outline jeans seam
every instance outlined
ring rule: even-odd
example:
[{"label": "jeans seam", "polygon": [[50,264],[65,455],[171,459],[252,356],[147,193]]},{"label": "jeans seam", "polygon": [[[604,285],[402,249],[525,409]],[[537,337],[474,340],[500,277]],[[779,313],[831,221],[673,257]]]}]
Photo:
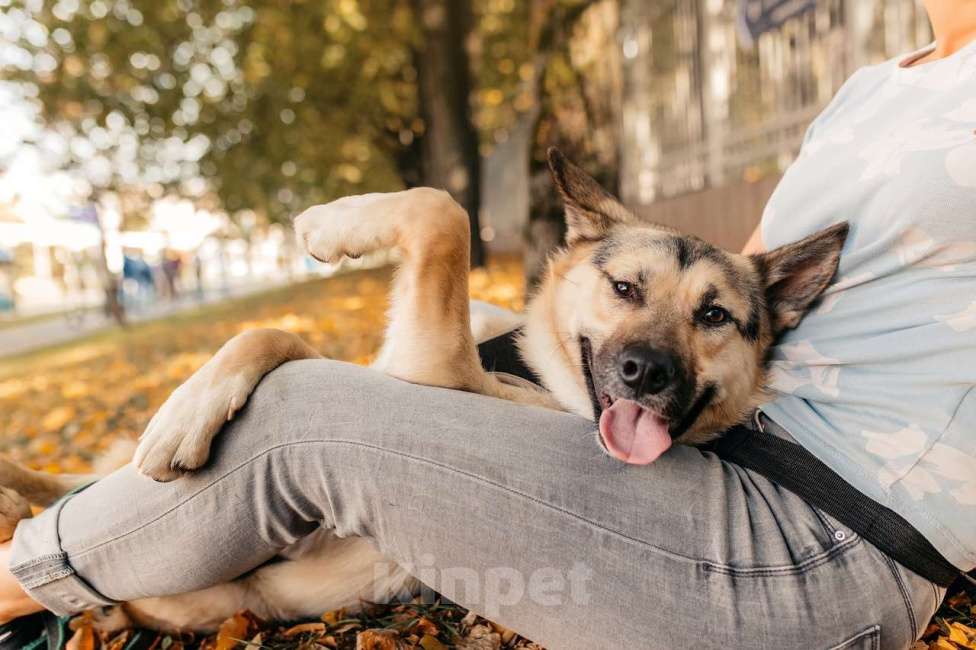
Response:
[{"label": "jeans seam", "polygon": [[885,563],[891,572],[900,593],[907,612],[910,628],[910,637],[913,641],[917,638],[918,632],[918,624],[913,605],[907,588],[895,562],[888,556],[882,553],[883,558]]},{"label": "jeans seam", "polygon": [[576,519],[594,528],[614,535],[626,540],[684,561],[698,563],[702,560],[684,555],[656,546],[638,538],[630,536],[592,521],[582,516],[476,474],[455,468],[439,462],[379,446],[352,440],[332,439],[311,439],[278,444],[261,451],[240,463],[156,517],[134,529],[71,554],[74,558],[80,558],[106,545],[120,540],[158,522],[233,474],[259,459],[281,449],[317,444],[330,445],[344,445],[376,450],[403,458],[431,465],[478,481],[519,496]]},{"label": "jeans seam", "polygon": [[787,576],[803,574],[832,560],[858,545],[862,540],[858,537],[851,537],[845,542],[837,544],[822,552],[790,565],[777,565],[739,568],[724,564],[702,561],[706,571],[727,575],[747,577],[766,577]]},{"label": "jeans seam", "polygon": [[876,650],[878,647],[878,643],[880,635],[881,629],[880,625],[874,624],[836,645],[832,646],[827,650],[842,650],[853,647],[852,643],[863,638],[871,640],[871,649]]},{"label": "jeans seam", "polygon": [[33,589],[40,588],[67,577],[74,575],[75,571],[69,566],[65,567],[33,577],[25,577],[15,576],[25,589]]},{"label": "jeans seam", "polygon": [[67,554],[63,552],[59,553],[52,553],[39,556],[18,564],[8,568],[12,573],[31,568],[43,563],[53,560],[67,560]]},{"label": "jeans seam", "polygon": [[277,444],[262,450],[230,469],[156,517],[134,529],[71,554],[74,558],[80,558],[104,546],[123,539],[160,521],[222,481],[256,461],[278,450],[309,445],[342,445],[374,450],[439,468],[477,481],[520,497],[581,522],[590,527],[678,560],[703,565],[707,570],[738,575],[775,575],[797,573],[809,569],[814,562],[819,565],[860,540],[856,535],[844,543],[836,545],[827,551],[808,558],[795,565],[766,566],[741,569],[699,558],[687,556],[655,545],[589,519],[583,516],[477,474],[463,470],[426,458],[355,440],[333,439],[309,439]]}]

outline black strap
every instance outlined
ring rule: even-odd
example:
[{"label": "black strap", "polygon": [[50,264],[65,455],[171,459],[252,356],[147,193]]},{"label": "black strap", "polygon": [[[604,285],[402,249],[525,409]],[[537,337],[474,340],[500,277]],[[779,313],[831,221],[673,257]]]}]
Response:
[{"label": "black strap", "polygon": [[940,586],[947,587],[958,577],[966,575],[943,557],[909,522],[893,511],[866,497],[800,445],[770,434],[739,426],[728,431],[710,447],[718,456],[744,468],[754,471],[832,516],[900,564]]},{"label": "black strap", "polygon": [[478,346],[481,362],[484,369],[491,372],[503,372],[520,377],[536,384],[542,385],[540,379],[528,365],[521,359],[516,342],[522,329],[516,329],[484,342]]}]

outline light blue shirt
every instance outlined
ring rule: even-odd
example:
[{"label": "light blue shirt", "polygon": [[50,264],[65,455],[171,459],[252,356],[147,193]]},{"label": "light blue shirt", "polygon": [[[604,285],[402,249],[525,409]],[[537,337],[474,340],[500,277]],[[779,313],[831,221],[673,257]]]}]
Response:
[{"label": "light blue shirt", "polygon": [[967,571],[976,565],[976,221],[976,41],[949,57],[912,67],[900,67],[902,57],[856,71],[809,129],[799,156],[777,187],[762,217],[762,235],[768,249],[787,243],[846,219],[852,226],[834,283],[811,312],[774,350],[771,377],[774,399],[761,409],[854,487],[908,519],[950,562]]}]

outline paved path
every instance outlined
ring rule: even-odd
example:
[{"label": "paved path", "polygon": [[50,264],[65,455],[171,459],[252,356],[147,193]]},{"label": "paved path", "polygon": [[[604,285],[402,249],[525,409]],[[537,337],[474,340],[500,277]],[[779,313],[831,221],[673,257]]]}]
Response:
[{"label": "paved path", "polygon": [[[34,350],[67,342],[83,336],[115,327],[114,321],[102,314],[99,308],[85,313],[83,317],[60,315],[28,324],[0,329],[0,358],[21,354]],[[134,323],[150,321],[218,302],[259,292],[285,284],[285,280],[277,280],[244,284],[225,290],[216,290],[205,293],[202,297],[189,293],[175,301],[158,303],[142,309],[131,309],[127,314],[128,321]]]}]

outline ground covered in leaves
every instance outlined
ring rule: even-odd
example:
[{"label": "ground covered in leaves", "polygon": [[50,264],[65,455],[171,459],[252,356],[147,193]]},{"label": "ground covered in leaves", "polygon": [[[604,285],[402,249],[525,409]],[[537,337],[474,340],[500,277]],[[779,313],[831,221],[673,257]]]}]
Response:
[{"label": "ground covered in leaves", "polygon": [[[54,472],[88,472],[94,458],[119,436],[137,436],[169,393],[209,358],[222,343],[242,330],[255,327],[275,327],[298,333],[328,357],[366,364],[381,342],[390,270],[381,269],[344,274],[328,279],[310,281],[118,331],[105,332],[66,345],[0,361],[0,452],[36,468]],[[123,650],[136,634],[151,635],[154,650],[254,648],[272,650],[308,650],[319,648],[378,650],[461,648],[471,650],[539,647],[448,602],[432,604],[417,603],[370,607],[354,617],[341,612],[324,612],[321,620],[272,626],[244,612],[225,622],[218,634],[203,638],[169,636],[132,630],[102,639],[84,615],[74,620],[76,650],[100,648]],[[953,591],[928,627],[917,649],[941,650],[976,649],[976,593]],[[516,261],[503,259],[471,275],[471,295],[515,310],[522,309],[522,270]]]},{"label": "ground covered in leaves", "polygon": [[[381,344],[390,274],[388,268],[341,274],[331,278],[310,281],[134,326],[125,331],[113,330],[52,349],[0,361],[0,452],[41,470],[71,472],[88,471],[93,458],[119,436],[137,436],[166,397],[226,341],[244,329],[270,327],[296,332],[329,358],[366,364]],[[522,309],[523,286],[521,269],[516,261],[503,259],[471,274],[471,296],[509,308]]]},{"label": "ground covered in leaves", "polygon": [[129,630],[111,635],[103,635],[94,629],[90,618],[83,615],[72,621],[73,636],[67,650],[122,650],[141,642],[148,642],[153,650],[230,650],[234,648],[247,648],[253,650],[446,650],[453,648],[460,650],[497,650],[503,648],[530,650],[543,650],[540,646],[521,638],[512,631],[485,620],[453,604],[437,602],[433,604],[415,603],[369,607],[352,617],[341,610],[324,614],[320,620],[300,622],[288,625],[271,625],[248,612],[240,612],[222,623],[217,634],[202,638],[187,634],[182,636],[159,634],[142,630]]}]

